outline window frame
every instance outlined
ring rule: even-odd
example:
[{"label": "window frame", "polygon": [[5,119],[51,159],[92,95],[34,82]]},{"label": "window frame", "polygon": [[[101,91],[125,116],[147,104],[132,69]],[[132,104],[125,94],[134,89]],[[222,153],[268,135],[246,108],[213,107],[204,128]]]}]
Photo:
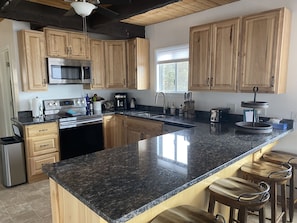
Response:
[{"label": "window frame", "polygon": [[[156,79],[156,92],[163,91],[161,92],[168,93],[173,93],[180,94],[186,92],[184,91],[188,91],[188,89],[182,90],[183,91],[177,90],[178,85],[177,84],[178,77],[177,68],[177,64],[181,62],[188,62],[188,79],[189,77],[189,44],[181,44],[183,45],[169,46],[171,47],[160,48],[155,50],[155,59]],[[175,72],[174,91],[162,90],[160,88],[160,71],[159,73],[160,68],[159,65],[166,64],[171,64],[169,63],[174,63],[175,65]],[[180,52],[184,51],[185,53],[187,50],[187,57],[185,57],[174,59],[162,60],[158,60],[159,55],[165,52],[169,52],[168,53],[171,51],[172,52]]]}]

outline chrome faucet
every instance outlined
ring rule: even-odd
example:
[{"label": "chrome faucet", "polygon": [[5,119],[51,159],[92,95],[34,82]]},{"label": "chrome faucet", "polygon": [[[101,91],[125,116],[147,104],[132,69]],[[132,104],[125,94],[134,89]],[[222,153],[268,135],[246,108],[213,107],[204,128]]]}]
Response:
[{"label": "chrome faucet", "polygon": [[155,99],[155,104],[157,104],[158,96],[161,94],[163,97],[163,114],[166,114],[165,97],[166,99],[166,97],[164,92],[156,92]]}]

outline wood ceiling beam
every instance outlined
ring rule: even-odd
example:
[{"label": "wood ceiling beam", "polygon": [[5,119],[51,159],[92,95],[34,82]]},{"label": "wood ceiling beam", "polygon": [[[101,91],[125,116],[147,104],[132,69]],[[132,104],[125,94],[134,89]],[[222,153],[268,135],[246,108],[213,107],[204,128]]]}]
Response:
[{"label": "wood ceiling beam", "polygon": [[[59,9],[27,1],[19,0],[11,0],[16,3],[13,8],[10,6],[4,10],[0,10],[0,18],[5,18],[20,21],[24,21],[32,23],[31,27],[40,28],[48,26],[56,27],[66,29],[72,29],[82,31],[82,19],[79,15],[69,16],[64,16],[66,11],[62,9]],[[96,28],[90,26],[87,31],[91,32],[98,33],[112,36],[120,38],[144,37],[145,35],[144,27],[140,26],[123,23],[116,21],[109,21],[105,24],[102,24]],[[89,18],[86,19],[89,20]]]},{"label": "wood ceiling beam", "polygon": [[89,16],[90,20],[90,27],[95,28],[95,29],[102,24],[112,21],[119,21],[123,19],[129,18],[129,17],[149,11],[153,9],[159,8],[175,2],[182,1],[180,0],[136,0],[132,2],[132,4],[123,5],[119,6],[115,5],[109,8],[110,9],[120,14],[115,18],[108,18],[98,13],[93,13],[93,14]]}]

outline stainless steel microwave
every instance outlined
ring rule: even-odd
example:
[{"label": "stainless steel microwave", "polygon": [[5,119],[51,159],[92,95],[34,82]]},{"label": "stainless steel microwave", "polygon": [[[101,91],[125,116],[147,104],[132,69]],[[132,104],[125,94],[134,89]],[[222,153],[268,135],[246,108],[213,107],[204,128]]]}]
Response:
[{"label": "stainless steel microwave", "polygon": [[91,61],[87,60],[77,60],[58,58],[47,58],[48,78],[49,84],[80,84],[91,83]]}]

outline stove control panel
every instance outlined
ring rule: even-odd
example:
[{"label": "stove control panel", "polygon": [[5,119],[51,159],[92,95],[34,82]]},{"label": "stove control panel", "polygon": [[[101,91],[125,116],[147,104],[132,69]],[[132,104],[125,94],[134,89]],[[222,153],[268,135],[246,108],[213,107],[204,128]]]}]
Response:
[{"label": "stove control panel", "polygon": [[71,109],[84,108],[86,107],[86,103],[85,98],[82,97],[83,98],[60,99],[43,100],[44,112],[46,114],[54,114],[58,113],[63,110]]}]

